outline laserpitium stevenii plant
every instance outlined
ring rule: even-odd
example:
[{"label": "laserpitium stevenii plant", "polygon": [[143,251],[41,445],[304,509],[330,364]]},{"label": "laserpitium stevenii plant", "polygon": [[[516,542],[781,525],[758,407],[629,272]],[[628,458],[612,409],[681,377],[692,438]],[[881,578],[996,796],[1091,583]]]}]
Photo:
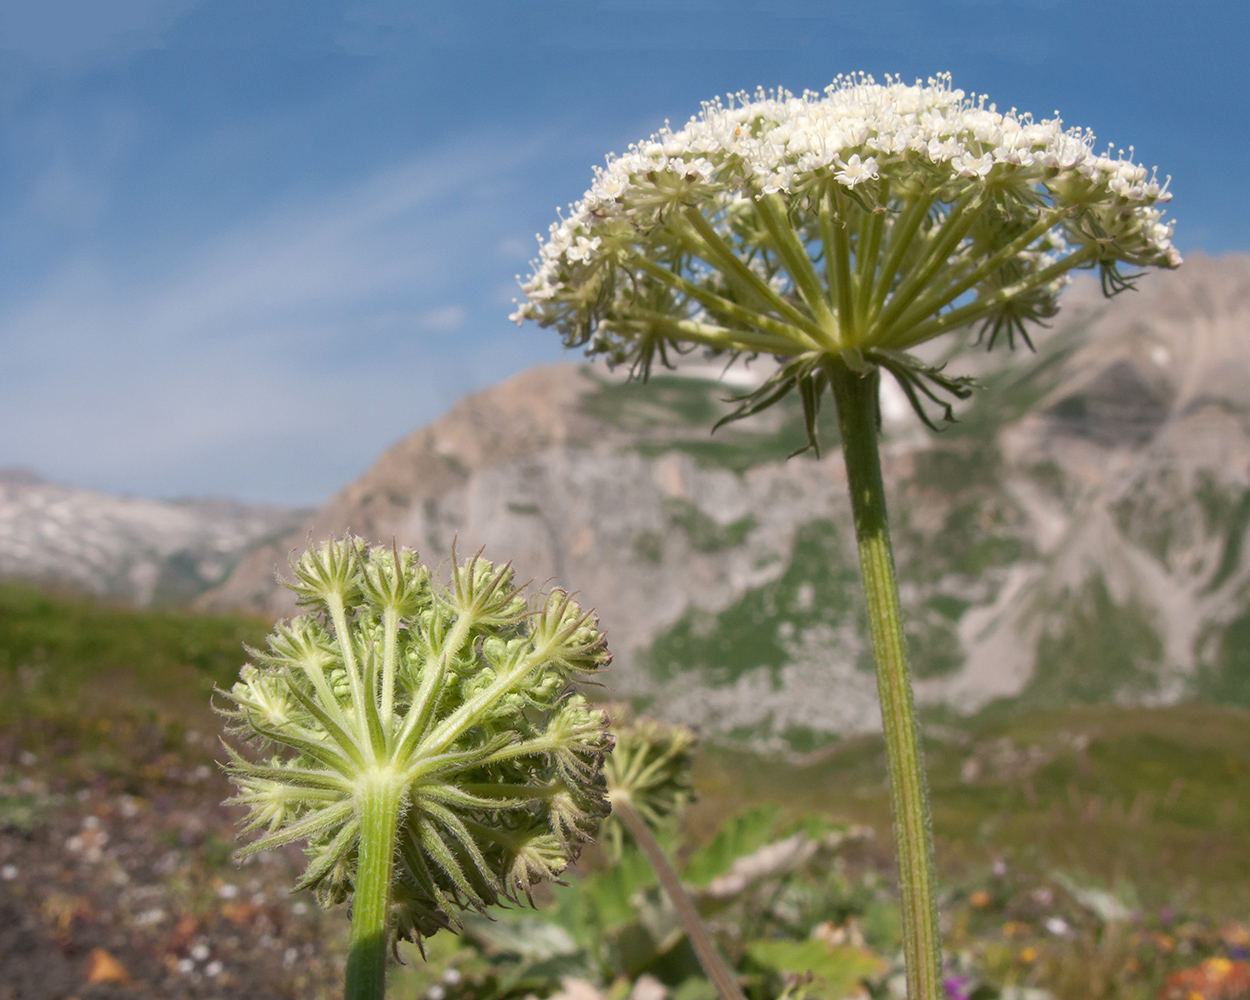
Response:
[{"label": "laserpitium stevenii plant", "polygon": [[690,728],[647,718],[632,719],[626,706],[611,706],[614,748],[604,768],[612,811],[603,828],[610,846],[619,857],[625,830],[634,839],[652,867],[673,904],[702,967],[723,1000],[744,1000],[744,995],[731,969],[720,955],[695,906],[652,831],[676,818],[692,794],[690,771],[696,735]]},{"label": "laserpitium stevenii plant", "polygon": [[571,680],[600,671],[611,659],[595,617],[558,589],[530,600],[513,585],[511,566],[495,566],[477,556],[452,569],[450,584],[438,583],[410,549],[367,547],[351,536],[313,547],[294,563],[290,587],[310,613],[279,625],[227,695],[231,730],[272,754],[256,763],[231,750],[228,770],[239,791],[231,801],[249,808],[245,830],[265,829],[240,855],[304,840],[309,863],[296,888],[312,888],[325,906],[351,897],[352,920],[346,991],[349,1000],[382,998],[387,944],[402,938],[416,941],[458,923],[458,913],[529,895],[534,883],[555,877],[573,860],[609,809],[602,763],[612,744],[605,715],[571,690]]},{"label": "laserpitium stevenii plant", "polygon": [[1107,294],[1128,286],[1119,265],[1174,267],[1181,263],[1159,206],[1171,197],[1152,174],[1126,156],[1095,153],[1092,134],[989,105],[952,88],[948,76],[913,85],[841,76],[822,94],[759,91],[709,103],[683,129],[666,129],[598,169],[591,188],[551,230],[514,318],[556,328],[565,341],[647,377],[656,362],[701,347],[730,358],[773,355],[780,367],[726,419],[748,416],[797,391],[804,410],[810,447],[817,447],[817,414],[826,391],[832,394],[839,419],[882,705],[900,875],[909,996],[918,1000],[938,1000],[942,995],[929,811],[890,544],[878,449],[878,390],[883,370],[896,380],[921,418],[932,426],[931,406],[952,418],[951,397],[965,398],[973,388],[908,352],[945,332],[980,323],[987,345],[1029,338],[1025,324],[1055,314],[1058,292],[1072,269],[1098,267]]}]

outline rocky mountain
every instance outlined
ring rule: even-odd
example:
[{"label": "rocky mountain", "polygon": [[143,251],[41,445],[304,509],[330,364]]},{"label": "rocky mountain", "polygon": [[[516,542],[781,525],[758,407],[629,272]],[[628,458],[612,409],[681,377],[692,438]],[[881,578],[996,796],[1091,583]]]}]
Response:
[{"label": "rocky mountain", "polygon": [[4,469],[0,471],[0,578],[21,579],[65,587],[140,605],[184,602],[225,579],[242,554],[259,542],[287,534],[307,517],[308,512],[217,499],[164,501],[112,496],[52,483],[25,469]]},{"label": "rocky mountain", "polygon": [[[931,712],[970,712],[995,701],[1163,703],[1196,696],[1250,704],[1250,564],[1242,554],[1250,516],[1250,256],[1194,257],[1179,272],[1145,275],[1138,290],[1105,301],[1094,281],[1075,283],[1054,328],[1039,335],[1036,355],[962,350],[951,365],[979,373],[985,387],[964,407],[959,424],[937,435],[924,430],[889,386],[882,392],[887,441],[884,459],[919,699]],[[803,749],[879,725],[843,470],[833,423],[825,425],[826,457],[784,457],[802,442],[800,415],[792,405],[708,434],[713,420],[726,411],[726,388],[698,367],[632,384],[590,366],[569,364],[531,370],[462,402],[382,455],[371,469],[288,535],[252,551],[200,605],[288,615],[293,609],[273,573],[305,539],[351,530],[369,539],[413,545],[432,561],[485,546],[488,557],[513,560],[521,577],[576,587],[599,611],[616,655],[610,685],[653,711],[753,745]],[[760,373],[733,369],[740,383]]]}]

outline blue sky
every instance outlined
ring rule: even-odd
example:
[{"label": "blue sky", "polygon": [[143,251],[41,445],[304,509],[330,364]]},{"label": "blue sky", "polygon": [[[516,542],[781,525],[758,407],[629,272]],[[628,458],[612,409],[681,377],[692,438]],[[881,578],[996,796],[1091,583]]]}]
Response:
[{"label": "blue sky", "polygon": [[561,354],[553,334],[507,322],[516,282],[559,206],[579,197],[604,154],[694,113],[704,98],[757,85],[819,89],[839,72],[897,73],[909,80],[949,69],[957,86],[1043,116],[1055,111],[1171,175],[1179,247],[1219,252],[1250,250],[1250,69],[1243,53],[1250,31],[1250,6],[1243,2],[1074,0],[385,0],[0,0],[0,465],[25,465],[64,482],[114,492],[166,497],[210,494],[294,504],[317,504],[366,468],[381,450],[476,388]]}]

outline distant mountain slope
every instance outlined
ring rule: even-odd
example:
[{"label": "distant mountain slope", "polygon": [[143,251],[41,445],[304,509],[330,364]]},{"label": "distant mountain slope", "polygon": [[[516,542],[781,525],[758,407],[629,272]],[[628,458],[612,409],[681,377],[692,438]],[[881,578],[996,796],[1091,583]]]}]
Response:
[{"label": "distant mountain slope", "polygon": [[49,482],[24,469],[0,469],[0,577],[64,586],[140,605],[184,602],[225,579],[242,553],[255,543],[272,535],[285,535],[307,516],[307,512],[217,500],[160,501],[111,496]]},{"label": "distant mountain slope", "polygon": [[[886,467],[920,700],[968,712],[1001,697],[1043,704],[1095,701],[1170,702],[1196,694],[1250,704],[1250,577],[1242,546],[1250,519],[1250,258],[1194,256],[1180,271],[1143,277],[1140,290],[1105,302],[1091,280],[1073,286],[1055,329],[1040,336],[1038,355],[961,354],[953,364],[979,372],[986,386],[943,435],[928,433],[885,392]],[[783,460],[803,439],[793,406],[708,434],[727,389],[703,377],[663,374],[644,387],[570,364],[532,370],[469,398],[383,454],[373,468],[287,537],[253,551],[201,604],[286,614],[294,610],[272,574],[307,537],[352,530],[371,539],[411,544],[437,562],[458,536],[461,555],[485,545],[488,557],[513,558],[522,577],[574,586],[600,610],[617,657],[611,684],[655,710],[752,743],[801,749],[878,724],[840,454]]]}]

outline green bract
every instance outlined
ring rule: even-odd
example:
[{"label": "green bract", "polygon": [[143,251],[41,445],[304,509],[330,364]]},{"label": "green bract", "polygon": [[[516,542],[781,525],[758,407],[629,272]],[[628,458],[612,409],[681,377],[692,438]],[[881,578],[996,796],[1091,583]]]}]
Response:
[{"label": "green bract", "polygon": [[514,318],[557,328],[568,346],[581,346],[646,376],[656,360],[700,346],[731,355],[774,355],[783,367],[733,415],[753,413],[798,389],[815,446],[814,417],[836,361],[862,374],[885,368],[895,377],[925,422],[922,394],[952,414],[941,394],[967,395],[969,385],[917,360],[908,350],[947,331],[980,322],[991,346],[1002,335],[1027,337],[1025,323],[1053,315],[1058,291],[1072,268],[1099,267],[1108,293],[1124,286],[1119,264],[1174,267],[1181,262],[1160,206],[1171,197],[1151,173],[1122,154],[1095,153],[1092,134],[1012,111],[1005,114],[951,87],[947,76],[910,86],[863,77],[839,78],[823,93],[756,92],[709,103],[683,129],[664,130],[598,169],[591,188],[551,230]]},{"label": "green bract", "polygon": [[571,691],[570,681],[605,667],[610,657],[595,618],[559,589],[530,601],[513,585],[511,569],[475,557],[453,569],[450,584],[438,583],[409,549],[368,548],[348,537],[312,548],[293,565],[295,580],[288,584],[310,613],[279,625],[228,694],[232,730],[273,753],[256,764],[232,750],[229,772],[239,791],[232,801],[250,808],[245,830],[266,830],[241,855],[304,840],[309,863],[297,887],[314,889],[325,905],[357,893],[356,910],[361,909],[362,854],[373,853],[380,915],[386,914],[386,937],[418,939],[457,922],[457,913],[525,895],[537,881],[554,877],[568,865],[608,810],[602,763],[612,744],[605,716]]}]

